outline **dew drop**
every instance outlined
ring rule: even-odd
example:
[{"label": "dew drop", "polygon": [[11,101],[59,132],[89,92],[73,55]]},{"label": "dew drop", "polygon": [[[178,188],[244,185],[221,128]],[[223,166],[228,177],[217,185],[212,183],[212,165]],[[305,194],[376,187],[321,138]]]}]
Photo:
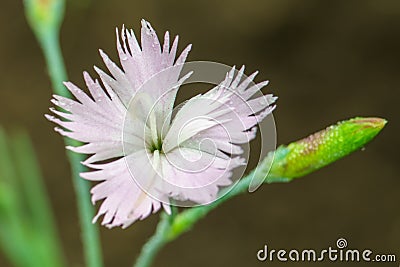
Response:
[{"label": "dew drop", "polygon": [[233,78],[234,74],[233,70],[232,72],[231,70],[228,75],[228,78],[231,79]]},{"label": "dew drop", "polygon": [[122,61],[126,61],[128,58],[128,57],[125,53],[121,53],[123,54],[120,54],[120,58]]}]

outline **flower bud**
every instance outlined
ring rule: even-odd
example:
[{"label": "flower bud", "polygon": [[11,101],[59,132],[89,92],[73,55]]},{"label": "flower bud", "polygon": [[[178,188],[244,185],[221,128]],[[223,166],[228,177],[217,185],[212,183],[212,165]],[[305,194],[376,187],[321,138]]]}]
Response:
[{"label": "flower bud", "polygon": [[383,128],[388,121],[380,118],[366,118],[359,117],[343,121],[338,123],[298,141],[292,143],[287,146],[281,146],[276,150],[274,161],[269,174],[270,178],[266,181],[271,183],[274,177],[283,177],[289,180],[303,176],[315,171],[355,151],[363,147],[375,137]]}]

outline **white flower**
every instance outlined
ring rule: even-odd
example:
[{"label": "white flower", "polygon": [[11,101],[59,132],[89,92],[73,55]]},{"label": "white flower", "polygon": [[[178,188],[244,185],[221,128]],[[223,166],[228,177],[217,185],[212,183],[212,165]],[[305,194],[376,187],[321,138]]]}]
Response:
[{"label": "white flower", "polygon": [[61,134],[86,144],[78,147],[67,147],[72,151],[91,155],[83,164],[96,170],[80,174],[85,179],[100,182],[91,189],[92,201],[104,200],[94,220],[104,214],[102,224],[108,227],[120,226],[126,227],[139,219],[143,219],[162,208],[169,213],[171,200],[188,201],[203,204],[215,200],[220,187],[230,185],[233,169],[246,163],[240,157],[243,151],[240,145],[248,142],[255,137],[257,123],[275,108],[271,105],[276,98],[269,95],[254,98],[255,93],[268,82],[262,82],[256,85],[252,83],[256,73],[243,79],[244,66],[236,74],[234,68],[227,74],[225,80],[205,94],[196,96],[184,103],[173,117],[172,112],[178,88],[191,74],[178,79],[191,46],[187,47],[176,60],[176,55],[178,40],[177,36],[170,47],[169,32],[165,34],[162,47],[150,23],[142,20],[141,45],[139,45],[132,30],[121,29],[122,44],[117,30],[117,47],[122,69],[112,62],[104,52],[100,53],[111,75],[110,76],[95,66],[95,70],[101,78],[102,85],[84,72],[84,78],[91,97],[70,82],[64,84],[78,101],[55,95],[51,102],[65,111],[50,110],[64,120],[49,115],[45,117],[63,127],[54,129]]}]

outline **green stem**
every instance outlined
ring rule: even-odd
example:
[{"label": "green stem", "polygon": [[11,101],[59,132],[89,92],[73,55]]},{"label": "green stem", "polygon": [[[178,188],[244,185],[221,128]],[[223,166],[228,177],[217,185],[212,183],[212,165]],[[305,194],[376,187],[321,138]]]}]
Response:
[{"label": "green stem", "polygon": [[[67,153],[71,166],[73,183],[77,199],[82,242],[83,242],[83,247],[86,266],[91,267],[99,267],[103,266],[102,259],[102,255],[100,243],[99,232],[97,225],[92,223],[92,219],[95,213],[94,208],[90,200],[90,186],[89,182],[83,179],[78,174],[87,170],[80,162],[84,160],[84,156],[68,151]],[[65,141],[66,145],[77,144],[66,138]]]},{"label": "green stem", "polygon": [[156,230],[154,234],[143,247],[135,265],[135,266],[140,267],[146,267],[150,266],[158,253],[169,241],[171,241],[167,235],[170,233],[172,224],[176,214],[174,211],[170,216],[163,211],[160,216],[160,220],[157,226]]},{"label": "green stem", "polygon": [[46,32],[40,40],[40,44],[43,52],[47,67],[48,72],[51,82],[54,93],[62,96],[69,97],[71,96],[68,90],[66,90],[63,84],[67,79],[67,74],[61,50],[59,43],[59,38],[57,34],[51,31],[50,32]]},{"label": "green stem", "polygon": [[[59,30],[63,17],[64,1],[58,0],[43,2],[32,0],[25,0],[25,5],[27,18],[30,25],[37,38],[43,52],[54,93],[62,96],[69,97],[70,93],[65,88],[62,83],[67,80],[67,75],[59,43]],[[67,156],[71,165],[73,183],[77,198],[79,218],[82,234],[83,247],[86,266],[91,267],[99,267],[103,266],[98,226],[91,223],[94,213],[94,208],[90,201],[89,182],[81,178],[79,174],[87,170],[81,163],[84,159],[83,155],[78,154],[68,151]],[[73,146],[81,145],[80,143],[65,137],[64,141],[66,145]]]},{"label": "green stem", "polygon": [[190,230],[196,222],[205,216],[211,211],[227,200],[235,196],[246,192],[252,188],[251,184],[287,182],[303,176],[319,169],[361,148],[370,141],[382,130],[386,123],[386,120],[378,118],[354,118],[331,126],[304,139],[292,143],[287,146],[281,146],[273,153],[269,153],[257,167],[235,185],[231,188],[221,190],[219,199],[210,204],[188,209],[168,219],[165,213],[157,228],[156,232],[145,245],[136,263],[135,267],[146,267],[150,266],[156,255],[164,245]]},{"label": "green stem", "polygon": [[[103,265],[102,260],[98,227],[90,221],[94,216],[94,208],[90,201],[90,186],[89,182],[81,178],[79,174],[88,170],[80,163],[85,159],[83,155],[68,151],[67,152],[67,156],[71,165],[71,168],[73,183],[77,198],[80,226],[81,226],[83,247],[86,265],[89,267],[99,267]],[[42,47],[45,57],[53,87],[54,93],[64,96],[68,96],[69,92],[65,88],[61,82],[68,80],[57,36],[50,34],[42,43]],[[64,141],[67,146],[76,146],[80,143],[64,137]]]}]

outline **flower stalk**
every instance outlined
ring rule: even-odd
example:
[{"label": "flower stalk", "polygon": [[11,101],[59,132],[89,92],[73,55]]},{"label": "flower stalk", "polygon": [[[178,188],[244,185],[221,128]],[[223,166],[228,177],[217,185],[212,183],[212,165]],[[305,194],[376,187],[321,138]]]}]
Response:
[{"label": "flower stalk", "polygon": [[[252,171],[238,182],[229,192],[223,190],[220,192],[221,198],[211,204],[203,206],[188,209],[170,218],[164,213],[156,232],[145,245],[134,267],[150,267],[158,251],[165,245],[191,229],[196,222],[207,215],[211,211],[227,200],[235,196],[246,192],[250,185],[253,179],[261,179],[266,183],[288,182],[292,180],[306,175],[332,163],[355,151],[359,150],[372,140],[383,128],[388,121],[380,118],[353,118],[331,126],[306,138],[292,143],[287,146],[280,146],[274,153],[270,153],[261,163],[257,168]],[[269,167],[272,160],[272,168]]]},{"label": "flower stalk", "polygon": [[[59,42],[59,33],[61,25],[63,19],[65,2],[62,0],[50,0],[46,1],[34,0],[25,0],[24,3],[26,16],[29,24],[36,37],[43,52],[54,93],[66,97],[70,96],[70,92],[63,87],[63,82],[67,80],[67,75],[63,59]],[[94,213],[94,209],[90,201],[89,182],[81,178],[79,174],[87,169],[81,163],[85,158],[83,155],[77,154],[67,150],[67,156],[71,165],[71,170],[74,187],[77,198],[78,208],[86,266],[91,267],[102,267],[102,260],[99,235],[97,226],[91,223]],[[64,141],[67,146],[75,146],[80,143],[65,137]]]}]

